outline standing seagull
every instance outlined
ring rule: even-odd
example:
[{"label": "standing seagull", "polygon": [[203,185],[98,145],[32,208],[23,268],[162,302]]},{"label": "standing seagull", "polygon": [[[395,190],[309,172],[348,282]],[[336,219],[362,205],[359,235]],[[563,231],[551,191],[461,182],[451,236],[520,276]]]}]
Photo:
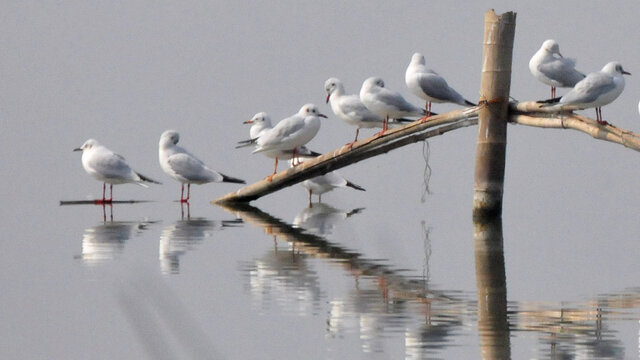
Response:
[{"label": "standing seagull", "polygon": [[[256,140],[256,148],[253,153],[269,151],[293,151],[292,159],[297,157],[297,149],[312,140],[319,131],[321,124],[320,117],[326,118],[326,115],[320,113],[315,105],[311,104],[306,104],[295,114],[282,120],[273,128],[264,130]],[[271,181],[276,171],[265,179]]]},{"label": "standing seagull", "polygon": [[[124,157],[115,153],[104,146],[94,139],[89,139],[80,147],[72,151],[82,151],[82,164],[85,171],[90,175],[96,179],[103,182],[103,195],[102,200],[97,200],[96,203],[112,203],[113,198],[112,191],[114,184],[135,183],[144,187],[149,187],[142,182],[148,182],[158,184],[160,183],[132,170],[126,161]],[[110,197],[106,200],[106,183],[110,183]]]},{"label": "standing seagull", "polygon": [[585,78],[576,84],[575,87],[566,94],[560,99],[558,104],[553,105],[553,108],[562,109],[577,109],[596,108],[596,118],[598,123],[602,125],[608,125],[606,121],[602,120],[601,107],[614,101],[622,92],[625,86],[625,81],[623,75],[631,75],[629,72],[625,71],[619,62],[614,61],[607,64],[600,71],[588,74]]},{"label": "standing seagull", "polygon": [[580,81],[585,78],[585,74],[575,69],[576,60],[563,57],[560,52],[558,43],[554,40],[546,40],[530,60],[529,64],[529,68],[533,76],[541,82],[551,86],[551,97],[556,98],[556,87],[574,87]]},{"label": "standing seagull", "polygon": [[[168,130],[162,133],[159,143],[159,162],[164,172],[171,177],[182,183],[180,202],[188,202],[190,197],[190,184],[203,184],[213,182],[245,183],[245,181],[222,174],[209,168],[200,160],[183,148],[177,145],[180,137],[178,132],[172,130]],[[187,183],[187,198],[184,197],[184,184]]]},{"label": "standing seagull", "polygon": [[[256,114],[249,120],[244,121],[243,124],[251,124],[250,131],[250,139],[238,142],[238,148],[254,145],[257,143],[257,140],[264,131],[272,129],[272,125],[271,120],[268,114],[264,112],[260,112]],[[287,160],[292,159],[294,150],[272,150],[261,152],[266,156],[275,159],[274,174],[275,174],[277,170],[278,160],[281,159]],[[322,155],[319,153],[308,150],[304,145],[295,149],[300,153],[308,153],[317,156]]]},{"label": "standing seagull", "polygon": [[405,81],[407,86],[412,93],[426,101],[425,109],[426,111],[426,116],[422,121],[431,115],[431,106],[432,102],[439,103],[453,103],[465,106],[474,106],[477,105],[467,100],[455,90],[449,86],[445,79],[434,71],[425,67],[425,59],[423,55],[419,53],[414,53],[405,73]]},{"label": "standing seagull", "polygon": [[370,77],[364,81],[359,94],[360,99],[365,106],[374,113],[384,118],[382,131],[375,135],[382,136],[388,129],[388,124],[389,118],[412,117],[424,116],[426,114],[425,110],[417,107],[406,101],[401,94],[386,88],[383,80],[378,77]]},{"label": "standing seagull", "polygon": [[385,118],[374,113],[363,104],[358,95],[349,95],[345,94],[345,90],[341,81],[336,78],[330,78],[325,81],[324,87],[327,94],[326,102],[329,103],[334,114],[347,123],[357,127],[354,140],[346,145],[352,146],[357,141],[360,128],[368,128],[383,127]]},{"label": "standing seagull", "polygon": [[[321,202],[321,196],[325,193],[337,188],[344,188],[349,187],[361,191],[365,191],[365,189],[360,186],[355,184],[341,176],[337,171],[332,171],[304,181],[299,184],[308,191],[309,197],[309,207],[312,207],[312,195],[318,195],[318,202]],[[301,152],[302,158],[313,158],[314,155],[308,152]],[[290,166],[294,166],[292,162]]]}]

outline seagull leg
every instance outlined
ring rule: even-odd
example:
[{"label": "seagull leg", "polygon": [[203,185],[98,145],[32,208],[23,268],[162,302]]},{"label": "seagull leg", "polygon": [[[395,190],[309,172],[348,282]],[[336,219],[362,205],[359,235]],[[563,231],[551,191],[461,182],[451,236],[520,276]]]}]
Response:
[{"label": "seagull leg", "polygon": [[556,88],[557,87],[553,86],[551,88],[551,97],[553,100],[556,96]]},{"label": "seagull leg", "polygon": [[312,190],[310,189],[308,190],[309,196],[309,202],[308,204],[309,208],[312,208]]},{"label": "seagull leg", "polygon": [[184,198],[184,183],[182,183],[181,190],[181,194],[180,201],[181,203],[185,201]]},{"label": "seagull leg", "polygon": [[271,182],[273,178],[276,175],[277,171],[278,159],[276,156],[275,161],[274,170],[272,174],[266,177],[265,180]]},{"label": "seagull leg", "polygon": [[356,132],[355,137],[353,141],[346,144],[344,145],[349,147],[349,149],[351,149],[357,140],[359,132],[359,126],[356,130]]},{"label": "seagull leg", "polygon": [[110,195],[109,199],[105,199],[104,192],[104,187],[103,190],[103,198],[102,202],[105,203],[111,204],[112,202],[113,194],[112,188],[113,190],[113,184],[110,184],[109,189],[110,187]]},{"label": "seagull leg", "polygon": [[375,137],[379,137],[383,136],[388,129],[388,122],[389,116],[386,116],[384,120],[383,121],[383,126],[382,131],[379,132],[374,135]]},{"label": "seagull leg", "polygon": [[418,122],[421,123],[422,123],[428,120],[428,119],[431,115],[431,106],[432,104],[429,100],[426,104],[425,108],[425,112],[426,112],[425,116],[419,119]]},{"label": "seagull leg", "polygon": [[190,198],[190,183],[187,183],[187,190],[188,188],[187,195],[187,199],[186,197],[185,201],[187,204]]},{"label": "seagull leg", "polygon": [[598,107],[594,110],[596,110],[596,120],[598,124],[603,125],[610,125],[607,121],[603,120],[602,119],[601,107]]}]

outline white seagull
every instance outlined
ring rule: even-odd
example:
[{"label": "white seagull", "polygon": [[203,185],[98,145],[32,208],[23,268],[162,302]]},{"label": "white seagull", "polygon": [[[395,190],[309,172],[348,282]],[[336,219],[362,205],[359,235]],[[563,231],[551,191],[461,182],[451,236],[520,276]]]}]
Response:
[{"label": "white seagull", "polygon": [[420,98],[426,101],[425,110],[426,108],[427,117],[431,115],[431,103],[453,103],[465,106],[474,106],[477,105],[467,100],[455,90],[449,86],[445,79],[434,71],[425,67],[425,57],[419,53],[414,53],[405,73],[405,81],[407,86],[411,92]]},{"label": "white seagull", "polygon": [[[321,202],[321,196],[325,193],[337,188],[344,188],[348,187],[362,191],[366,190],[360,186],[355,184],[341,176],[337,171],[333,171],[304,181],[299,184],[308,191],[309,197],[309,207],[312,207],[312,195],[318,195],[318,202]],[[313,158],[313,155],[303,153],[299,154],[304,158]],[[293,167],[293,159],[289,162]]]},{"label": "white seagull", "polygon": [[601,107],[614,101],[622,92],[625,86],[625,81],[623,75],[631,75],[629,72],[625,71],[619,62],[613,61],[605,65],[600,71],[588,74],[584,79],[577,83],[573,89],[572,89],[560,99],[558,104],[553,105],[554,108],[572,110],[577,109],[596,108],[596,119],[599,124],[604,125],[608,124],[606,121],[602,120]]},{"label": "white seagull", "polygon": [[[272,129],[272,125],[271,120],[268,114],[264,112],[260,112],[256,114],[249,120],[244,121],[243,124],[251,124],[250,131],[250,139],[238,142],[238,148],[254,145],[256,144],[257,140],[264,131]],[[274,171],[273,174],[277,172],[278,159],[288,160],[293,158],[294,150],[272,150],[261,152],[266,156],[275,159]],[[306,154],[307,153],[317,157],[322,154],[308,150],[304,145],[295,149],[300,153]]]},{"label": "white seagull", "polygon": [[[94,139],[88,139],[81,147],[73,149],[73,151],[82,151],[82,164],[85,171],[90,175],[103,183],[103,195],[102,200],[96,200],[95,203],[112,203],[113,198],[112,191],[114,184],[134,183],[144,187],[149,187],[142,182],[148,182],[158,184],[160,183],[133,170],[127,163],[124,157],[115,153],[104,146]],[[106,184],[110,183],[110,197],[106,200]]]},{"label": "white seagull", "polygon": [[545,84],[551,86],[551,97],[556,98],[556,87],[574,87],[580,81],[585,78],[585,74],[575,69],[576,60],[563,57],[560,52],[558,43],[554,40],[549,39],[543,42],[541,47],[531,58],[529,64],[529,68],[532,74],[536,79]]},{"label": "white seagull", "polygon": [[[263,130],[258,137],[256,141],[256,147],[253,153],[272,151],[293,151],[292,158],[296,158],[298,149],[313,139],[320,129],[321,124],[320,117],[326,118],[326,115],[320,113],[315,105],[311,104],[306,104],[295,114],[282,120],[272,128]],[[271,181],[276,172],[266,178]]]},{"label": "white seagull", "polygon": [[382,79],[378,77],[370,77],[364,81],[359,94],[360,99],[365,106],[374,113],[384,118],[383,127],[382,131],[376,135],[381,136],[387,131],[389,118],[414,117],[424,116],[426,114],[425,110],[417,107],[406,101],[400,93],[387,89]]},{"label": "white seagull", "polygon": [[357,141],[360,128],[379,128],[383,127],[385,118],[374,113],[363,104],[358,95],[349,95],[345,94],[345,90],[343,84],[339,79],[333,77],[325,80],[324,87],[327,94],[326,102],[330,104],[331,108],[335,115],[350,125],[357,126],[355,137],[353,141],[347,144],[351,146]]},{"label": "white seagull", "polygon": [[[162,133],[159,143],[159,162],[164,172],[182,184],[180,202],[188,202],[190,197],[190,184],[203,184],[213,182],[245,183],[245,181],[222,174],[209,168],[200,160],[185,149],[177,145],[180,138],[178,131],[168,130]],[[184,185],[187,184],[187,195],[185,199],[184,195]]]}]

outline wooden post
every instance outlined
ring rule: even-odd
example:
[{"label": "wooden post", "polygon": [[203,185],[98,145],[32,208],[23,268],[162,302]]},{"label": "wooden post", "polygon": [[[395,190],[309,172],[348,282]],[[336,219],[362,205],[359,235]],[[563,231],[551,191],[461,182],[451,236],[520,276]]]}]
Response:
[{"label": "wooden post", "polygon": [[474,239],[477,286],[477,295],[478,329],[480,340],[482,359],[511,359],[510,338],[510,330],[508,320],[505,263],[503,248],[502,222],[501,217],[496,217],[488,222],[474,222]]},{"label": "wooden post", "polygon": [[473,211],[474,217],[495,216],[501,216],[506,147],[506,134],[508,114],[512,55],[515,27],[516,13],[510,12],[497,16],[493,10],[489,10],[485,15],[485,26],[481,80],[481,96],[480,103],[487,105],[480,108],[474,188],[474,204]]}]

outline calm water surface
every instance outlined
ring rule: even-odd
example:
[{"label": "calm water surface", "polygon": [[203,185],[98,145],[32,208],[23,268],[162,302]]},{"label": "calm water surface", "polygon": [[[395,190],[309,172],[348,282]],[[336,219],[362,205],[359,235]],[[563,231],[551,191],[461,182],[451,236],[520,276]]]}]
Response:
[{"label": "calm water surface", "polygon": [[[22,238],[24,257],[9,261],[11,271],[23,269],[23,274],[12,274],[14,295],[3,295],[5,309],[11,309],[12,330],[5,329],[14,341],[3,346],[11,358],[233,358],[404,358],[408,359],[493,358],[595,358],[625,359],[638,357],[640,288],[630,287],[565,301],[508,301],[509,276],[504,277],[504,255],[472,250],[473,237],[487,233],[470,223],[463,227],[470,231],[464,242],[472,262],[455,264],[461,269],[451,275],[468,277],[459,287],[450,279],[443,261],[458,262],[440,249],[456,250],[457,245],[439,244],[442,233],[424,221],[403,226],[413,227],[414,239],[384,237],[361,238],[357,226],[375,221],[376,212],[360,207],[341,209],[326,202],[276,216],[253,206],[224,210],[202,201],[187,207],[174,202],[130,204],[66,206],[49,209],[61,223],[46,240],[36,239],[38,246]],[[546,294],[544,280],[532,273],[529,285]],[[585,293],[601,287],[597,284],[585,283]],[[503,234],[499,223],[493,230],[493,237]],[[404,241],[403,245],[386,247],[391,242]],[[40,233],[36,226],[28,232]],[[392,256],[378,256],[385,251]]]}]

